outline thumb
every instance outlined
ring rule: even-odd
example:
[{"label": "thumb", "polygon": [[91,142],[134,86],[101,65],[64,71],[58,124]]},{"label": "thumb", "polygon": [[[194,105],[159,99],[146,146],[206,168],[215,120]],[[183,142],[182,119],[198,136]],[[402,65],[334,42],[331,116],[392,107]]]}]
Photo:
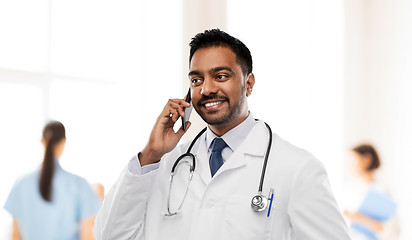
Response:
[{"label": "thumb", "polygon": [[176,133],[176,135],[180,138],[185,134],[191,125],[191,123],[192,122],[188,121],[186,123],[186,128],[187,129],[183,130],[183,126],[180,128],[179,129]]}]

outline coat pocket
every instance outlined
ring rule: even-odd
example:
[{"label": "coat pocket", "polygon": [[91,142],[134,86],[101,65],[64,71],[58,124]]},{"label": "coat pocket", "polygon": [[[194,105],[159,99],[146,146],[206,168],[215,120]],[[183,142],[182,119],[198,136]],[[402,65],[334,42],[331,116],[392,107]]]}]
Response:
[{"label": "coat pocket", "polygon": [[286,212],[282,207],[275,204],[272,207],[271,212],[269,217],[267,216],[268,208],[261,212],[255,212],[251,207],[251,197],[239,196],[234,195],[227,199],[225,209],[223,233],[222,239],[275,239],[279,240],[284,239],[290,239],[288,238],[282,238],[289,226]]}]

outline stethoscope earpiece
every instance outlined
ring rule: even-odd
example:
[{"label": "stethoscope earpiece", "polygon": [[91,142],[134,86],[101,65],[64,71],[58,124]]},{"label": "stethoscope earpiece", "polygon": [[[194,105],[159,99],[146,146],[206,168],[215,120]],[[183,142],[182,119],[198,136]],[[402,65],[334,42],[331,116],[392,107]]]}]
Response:
[{"label": "stethoscope earpiece", "polygon": [[260,194],[253,196],[251,203],[251,206],[254,211],[259,212],[264,211],[266,208],[268,203],[268,199],[264,196]]}]

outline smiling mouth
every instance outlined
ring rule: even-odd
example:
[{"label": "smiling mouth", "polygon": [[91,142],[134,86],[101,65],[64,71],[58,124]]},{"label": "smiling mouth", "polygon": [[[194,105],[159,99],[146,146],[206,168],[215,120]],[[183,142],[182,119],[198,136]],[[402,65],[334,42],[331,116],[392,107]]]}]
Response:
[{"label": "smiling mouth", "polygon": [[209,113],[213,113],[219,110],[223,105],[226,100],[225,100],[219,99],[221,100],[216,100],[211,102],[207,102],[202,104],[203,108]]},{"label": "smiling mouth", "polygon": [[204,104],[206,108],[207,107],[208,108],[213,107],[219,105],[223,103],[223,101],[219,101],[215,102],[211,102]]}]

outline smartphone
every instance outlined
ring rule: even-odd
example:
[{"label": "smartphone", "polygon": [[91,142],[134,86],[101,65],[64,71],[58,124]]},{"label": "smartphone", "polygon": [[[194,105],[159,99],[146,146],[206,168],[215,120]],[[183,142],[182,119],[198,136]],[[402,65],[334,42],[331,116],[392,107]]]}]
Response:
[{"label": "smartphone", "polygon": [[186,127],[186,122],[189,121],[190,116],[193,108],[193,105],[191,99],[191,91],[190,86],[186,96],[185,101],[189,103],[190,103],[191,106],[187,108],[185,107],[183,107],[183,112],[184,110],[185,115],[182,119],[182,126],[185,131]]}]

